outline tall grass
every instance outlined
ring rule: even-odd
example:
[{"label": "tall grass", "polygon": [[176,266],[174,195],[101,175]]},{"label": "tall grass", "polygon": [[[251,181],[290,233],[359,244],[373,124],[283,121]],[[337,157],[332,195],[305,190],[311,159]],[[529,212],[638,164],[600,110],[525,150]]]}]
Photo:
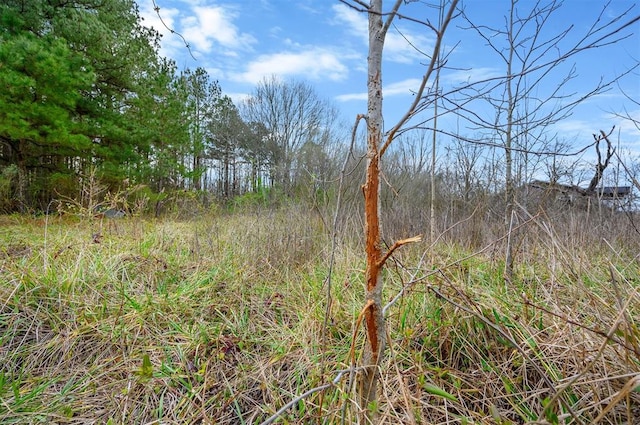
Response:
[{"label": "tall grass", "polygon": [[[332,280],[334,290],[330,316],[325,323],[326,286],[330,231],[317,213],[289,205],[280,209],[211,215],[187,221],[132,218],[107,223],[59,218],[47,220],[12,217],[0,217],[0,423],[245,424],[262,422],[299,395],[332,381],[338,371],[350,368],[350,346],[361,347],[363,332],[352,341],[355,323],[362,306],[362,256],[356,229],[342,228]],[[403,290],[407,293],[388,309],[388,331],[391,344],[382,366],[383,392],[377,409],[382,423],[472,424],[569,423],[635,424],[640,422],[640,334],[638,326],[640,273],[636,246],[625,227],[599,221],[607,233],[582,232],[542,215],[524,218],[518,234],[519,247],[515,279],[506,285],[502,275],[503,238],[470,244],[444,234],[436,246],[417,245],[399,252],[386,272],[388,300]],[[334,384],[297,402],[277,419],[282,423],[353,423],[358,417],[348,373]]]}]

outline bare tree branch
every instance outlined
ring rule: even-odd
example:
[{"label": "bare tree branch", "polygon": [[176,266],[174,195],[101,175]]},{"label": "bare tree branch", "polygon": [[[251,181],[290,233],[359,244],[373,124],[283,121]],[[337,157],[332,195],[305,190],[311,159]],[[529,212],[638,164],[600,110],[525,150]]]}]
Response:
[{"label": "bare tree branch", "polygon": [[417,236],[397,241],[391,246],[385,254],[379,261],[379,266],[382,267],[393,253],[396,250],[402,246],[411,243],[421,242],[422,238],[422,234]]},{"label": "bare tree branch", "polygon": [[189,44],[183,35],[175,30],[169,27],[165,22],[160,12],[161,8],[157,5],[156,0],[152,0],[154,11],[156,12],[159,19],[163,25],[171,34],[175,34],[179,36],[182,40],[184,42],[185,46],[189,52],[190,56],[195,60],[197,60],[193,54],[193,53]]},{"label": "bare tree branch", "polygon": [[444,33],[452,19],[454,11],[455,11],[459,0],[452,0],[442,26],[437,33],[436,41],[428,68],[426,72],[423,76],[422,80],[413,102],[409,107],[407,111],[404,115],[392,129],[388,133],[386,140],[380,149],[380,156],[382,157],[394,138],[398,130],[402,128],[415,112],[420,101],[426,85],[436,65],[440,50]]},{"label": "bare tree branch", "polygon": [[[601,130],[599,135],[593,134],[597,157],[596,171],[587,189],[587,192],[594,192],[599,183],[602,178],[603,174],[615,152],[615,149],[609,139],[609,136],[614,132],[615,125],[608,134]],[[607,151],[605,161],[602,163],[602,157],[599,145],[602,140],[607,141]]]},{"label": "bare tree branch", "polygon": [[[346,0],[338,0],[339,2],[344,4],[354,10],[363,13],[371,13],[383,17],[394,17],[423,25],[433,29],[432,25],[429,21],[425,21],[421,20],[405,15],[398,13],[399,6],[400,6],[403,0],[397,0],[397,2],[392,8],[391,12],[380,12],[372,11],[369,5],[365,2],[361,0],[350,0],[356,4],[352,4]],[[391,23],[391,19],[387,22]]]},{"label": "bare tree branch", "polygon": [[273,423],[285,413],[289,409],[294,406],[299,402],[316,393],[322,391],[324,391],[337,385],[346,373],[350,373],[361,370],[363,367],[357,367],[338,371],[336,377],[330,382],[311,389],[296,397],[283,406],[275,413],[263,422],[260,425],[269,425]]}]

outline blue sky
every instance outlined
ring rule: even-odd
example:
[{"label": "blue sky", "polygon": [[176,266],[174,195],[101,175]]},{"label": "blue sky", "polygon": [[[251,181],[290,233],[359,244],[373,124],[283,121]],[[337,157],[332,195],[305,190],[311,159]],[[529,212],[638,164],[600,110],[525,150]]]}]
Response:
[{"label": "blue sky", "polygon": [[[356,114],[366,112],[367,17],[335,0],[249,0],[237,1],[215,0],[155,0],[165,23],[186,38],[196,59],[191,57],[180,37],[170,33],[159,21],[151,0],[137,0],[145,25],[154,27],[163,34],[161,53],[175,60],[179,69],[203,67],[220,83],[224,93],[238,101],[251,92],[257,82],[272,75],[308,81],[322,97],[333,100],[347,123],[353,122]],[[383,78],[385,102],[385,122],[387,126],[405,111],[425,69],[426,57],[408,43],[430,53],[434,40],[434,33],[424,26],[399,19],[389,33],[385,48]],[[617,126],[616,138],[624,147],[640,152],[640,132],[628,122],[611,116],[611,112],[621,112],[625,109],[640,120],[640,108],[625,99],[619,86],[632,98],[640,99],[640,70],[636,70],[608,92],[595,97],[576,109],[573,115],[555,126],[554,131],[562,138],[578,146],[592,142],[592,133]],[[563,90],[579,94],[588,91],[602,78],[610,79],[625,72],[640,60],[640,21],[621,33],[629,37],[617,44],[603,49],[588,51],[567,60],[559,74],[547,80],[536,93],[541,96],[553,89],[559,79],[575,64],[577,77]],[[482,41],[469,30],[463,20],[457,18],[452,24],[445,40],[446,49],[451,50],[448,64],[452,69],[442,72],[443,85],[451,86],[476,79],[504,75],[505,68]],[[565,44],[575,42],[597,18],[606,2],[593,0],[566,0],[548,25],[546,36],[572,26]],[[510,2],[506,0],[468,0],[463,2],[468,14],[475,22],[502,28]],[[437,23],[436,9],[427,6],[424,0],[401,6],[401,13]],[[605,19],[633,7],[625,21],[640,14],[640,7],[627,0],[613,0],[603,14]],[[520,0],[523,9],[535,3],[530,0]]]}]

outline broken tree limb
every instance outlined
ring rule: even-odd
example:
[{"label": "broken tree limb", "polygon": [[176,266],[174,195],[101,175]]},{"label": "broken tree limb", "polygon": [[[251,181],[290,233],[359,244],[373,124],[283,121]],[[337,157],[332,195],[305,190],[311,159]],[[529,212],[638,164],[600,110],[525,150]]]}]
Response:
[{"label": "broken tree limb", "polygon": [[378,267],[383,267],[387,260],[392,255],[395,250],[406,244],[420,242],[422,239],[422,235],[417,235],[417,236],[397,241],[392,245],[382,258],[378,261]]}]

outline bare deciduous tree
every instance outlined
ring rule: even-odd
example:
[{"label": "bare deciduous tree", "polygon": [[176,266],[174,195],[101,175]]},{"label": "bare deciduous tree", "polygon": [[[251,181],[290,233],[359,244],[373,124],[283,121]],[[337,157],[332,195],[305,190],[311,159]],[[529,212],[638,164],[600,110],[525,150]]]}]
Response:
[{"label": "bare deciduous tree", "polygon": [[366,261],[365,280],[366,288],[363,315],[367,337],[362,361],[364,368],[358,380],[359,403],[364,412],[364,420],[373,420],[373,411],[372,406],[376,404],[379,378],[379,364],[386,347],[385,321],[382,309],[382,294],[383,286],[382,271],[385,263],[395,250],[405,244],[419,240],[419,238],[410,238],[396,242],[384,253],[381,244],[380,189],[380,162],[385,152],[401,129],[405,126],[421,101],[425,87],[437,65],[442,39],[457,6],[457,0],[451,2],[440,27],[436,28],[427,22],[423,23],[435,31],[436,39],[427,69],[417,90],[413,103],[407,108],[407,112],[388,132],[384,132],[382,107],[383,103],[382,68],[383,49],[387,33],[393,21],[398,15],[402,0],[396,0],[388,11],[383,10],[383,0],[371,0],[369,4],[356,0],[351,1],[341,0],[347,5],[368,14],[368,33],[369,37],[367,90],[368,94],[367,114],[365,118],[367,125],[367,138],[366,175],[363,190],[365,205],[365,239]]},{"label": "bare deciduous tree", "polygon": [[327,131],[332,128],[337,115],[334,107],[319,97],[311,86],[304,82],[292,81],[282,81],[274,77],[261,81],[242,107],[243,116],[247,122],[259,122],[265,126],[269,137],[274,143],[272,178],[287,194],[291,188],[295,162],[300,149],[307,143],[322,143]]},{"label": "bare deciduous tree", "polygon": [[[600,134],[594,134],[595,146],[597,157],[597,162],[594,175],[587,189],[587,192],[595,192],[602,179],[604,172],[609,165],[611,159],[614,155],[615,149],[609,139],[610,134],[614,131],[613,127],[608,135],[604,131],[600,130]],[[603,163],[600,147],[600,141],[606,141],[607,147],[606,156]]]},{"label": "bare deciduous tree", "polygon": [[473,201],[475,201],[479,191],[488,191],[490,186],[489,183],[489,178],[484,178],[486,173],[485,167],[489,166],[486,156],[488,148],[481,145],[469,143],[456,137],[446,149],[447,153],[447,168],[451,176],[451,180],[449,184],[449,191],[456,195],[457,199],[468,205]]},{"label": "bare deciduous tree", "polygon": [[[516,196],[517,176],[514,172],[518,156],[526,168],[529,155],[546,149],[549,138],[544,135],[552,130],[552,126],[570,115],[577,105],[594,96],[607,91],[620,76],[600,79],[588,92],[577,93],[570,88],[569,83],[578,77],[576,65],[567,67],[567,61],[585,51],[605,47],[632,35],[623,31],[640,18],[636,17],[626,21],[631,8],[613,17],[607,18],[609,4],[605,4],[591,26],[582,34],[575,36],[576,42],[569,41],[576,30],[571,24],[557,30],[553,25],[553,19],[562,5],[562,1],[554,0],[535,3],[511,0],[509,9],[504,18],[504,27],[495,27],[473,22],[473,18],[464,13],[468,26],[491,50],[504,67],[505,76],[484,81],[482,85],[472,84],[467,100],[458,103],[460,114],[468,123],[468,127],[478,131],[485,130],[484,139],[494,140],[504,148],[505,220],[508,226],[512,221]],[[506,256],[505,277],[509,281],[513,272],[514,252],[509,248]]]}]

